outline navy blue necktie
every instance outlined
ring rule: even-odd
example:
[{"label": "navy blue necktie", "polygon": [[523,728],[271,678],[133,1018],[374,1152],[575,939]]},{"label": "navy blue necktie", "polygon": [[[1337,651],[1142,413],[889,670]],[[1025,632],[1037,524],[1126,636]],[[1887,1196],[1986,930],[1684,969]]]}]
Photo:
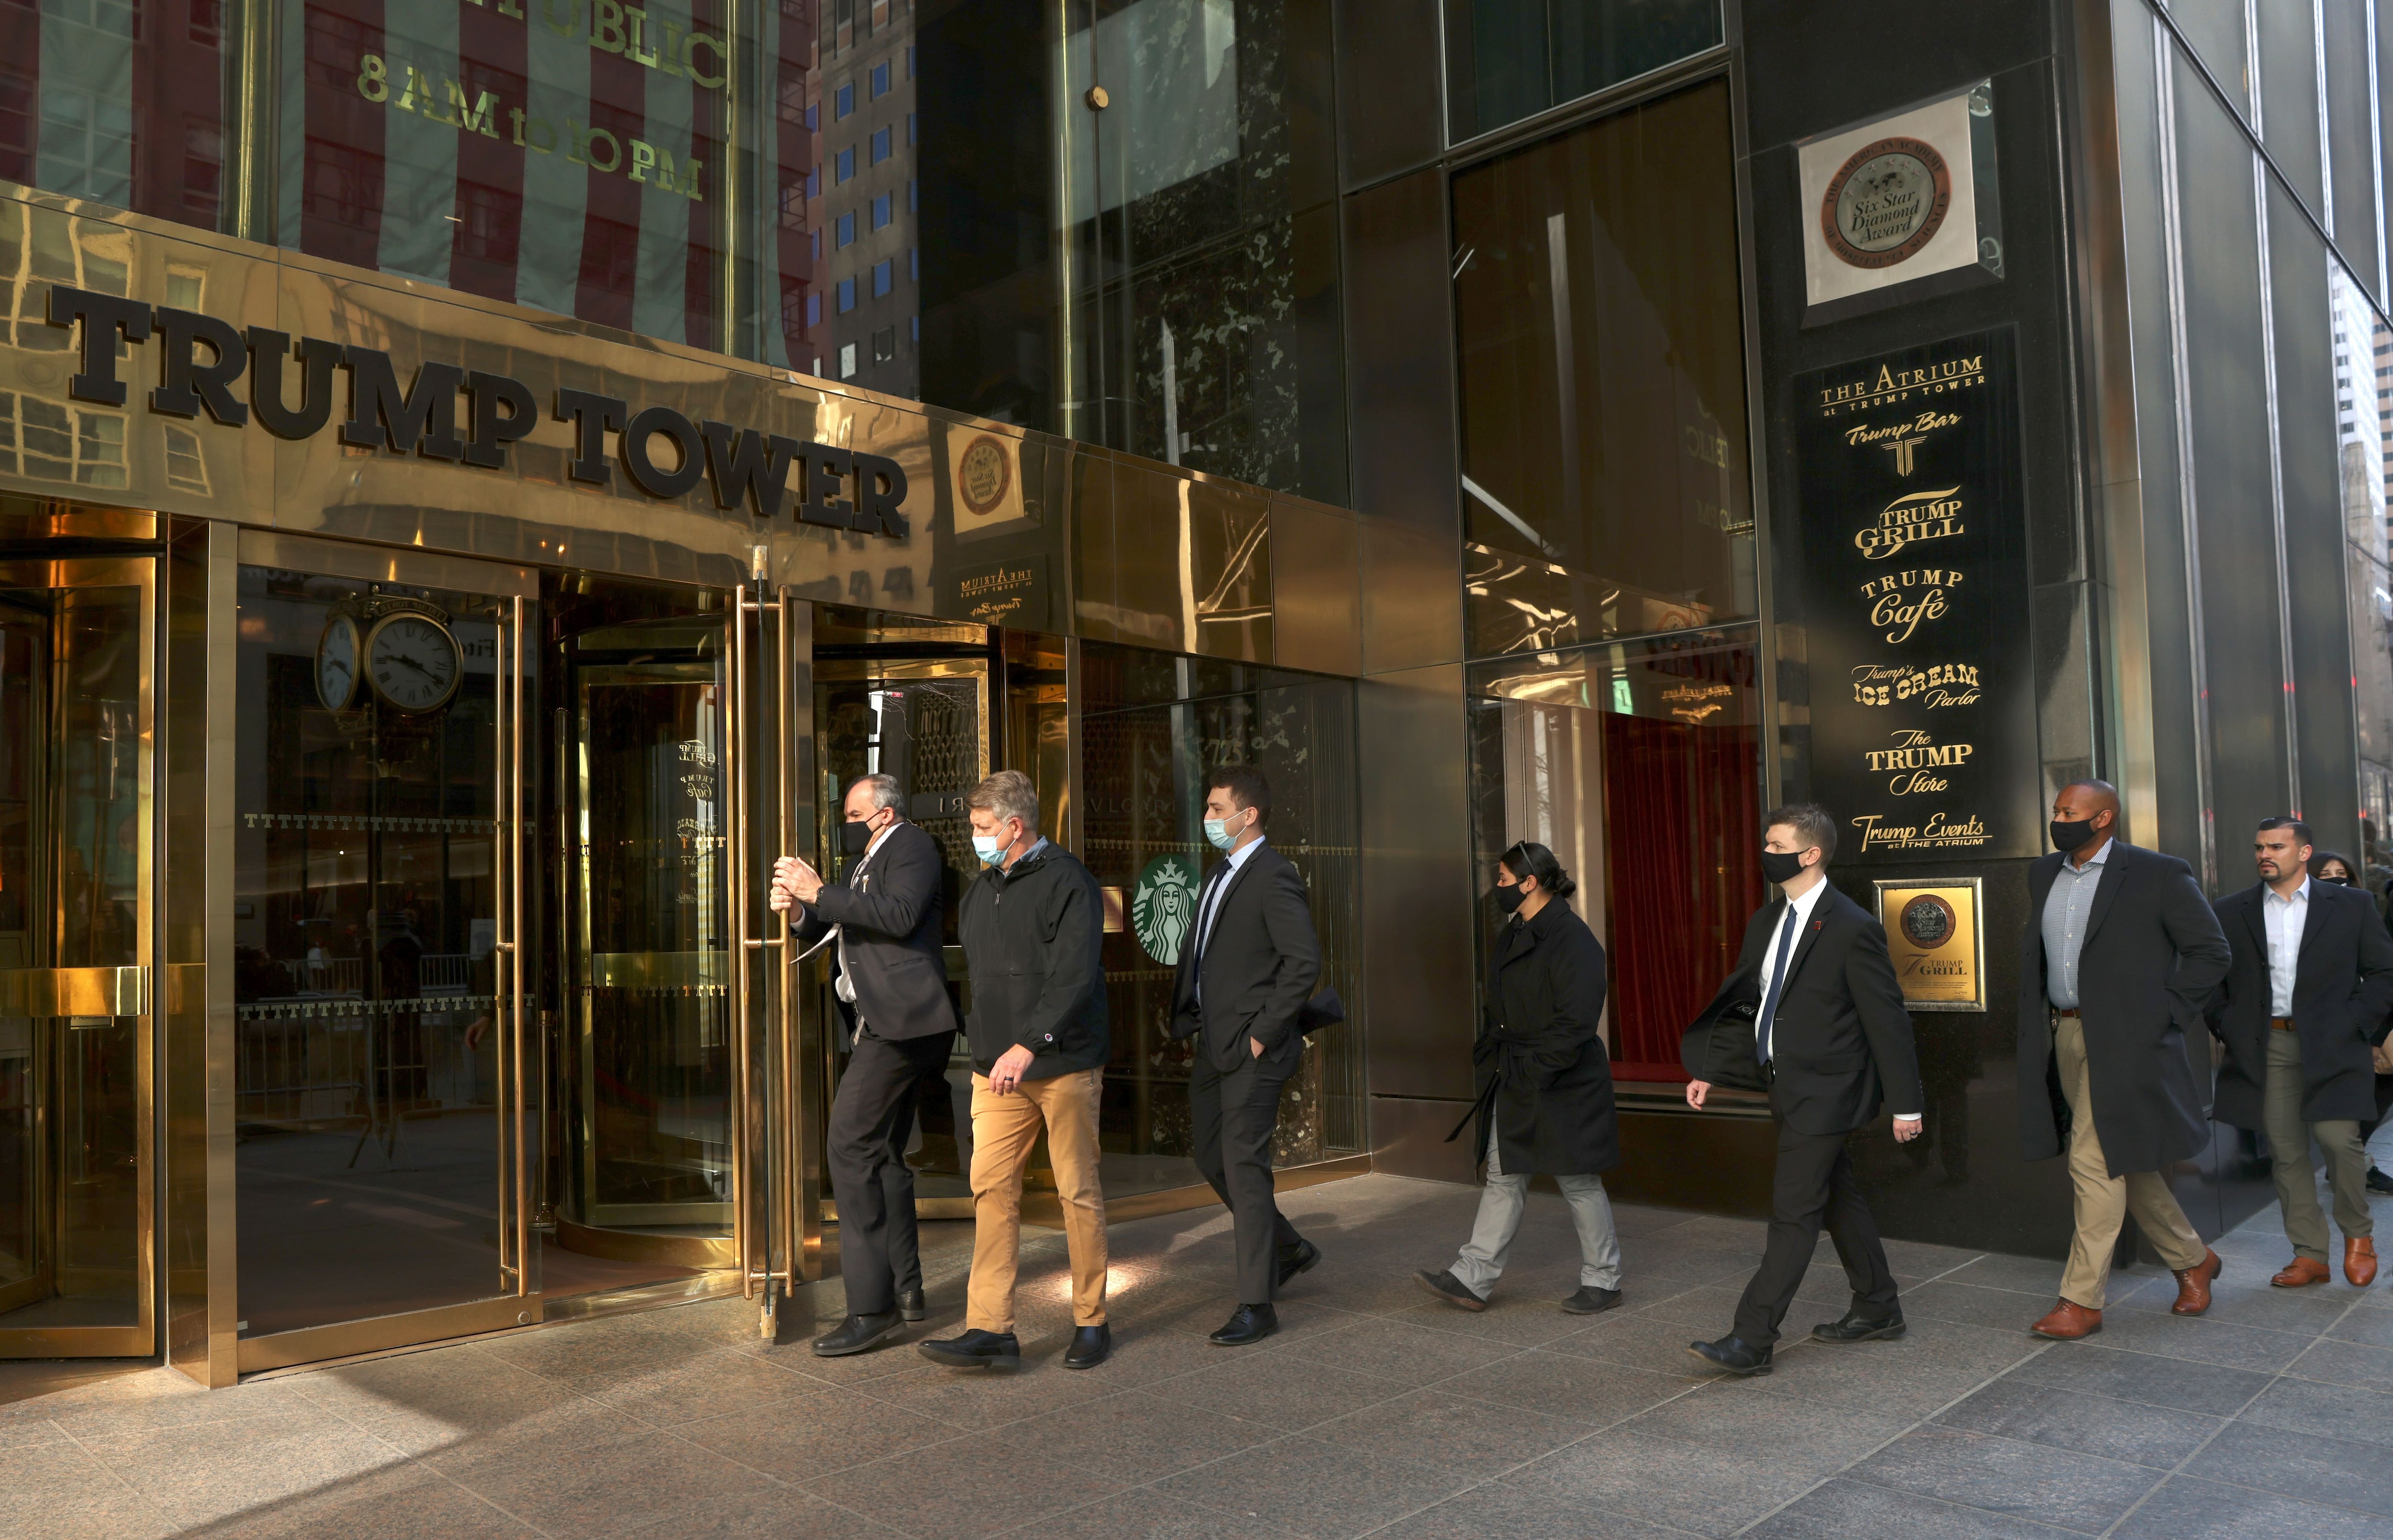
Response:
[{"label": "navy blue necktie", "polygon": [[1759,1061],[1765,1065],[1772,1060],[1772,1028],[1792,948],[1798,910],[1790,901],[1780,935],[1777,954],[1759,1020],[1758,1043]]}]

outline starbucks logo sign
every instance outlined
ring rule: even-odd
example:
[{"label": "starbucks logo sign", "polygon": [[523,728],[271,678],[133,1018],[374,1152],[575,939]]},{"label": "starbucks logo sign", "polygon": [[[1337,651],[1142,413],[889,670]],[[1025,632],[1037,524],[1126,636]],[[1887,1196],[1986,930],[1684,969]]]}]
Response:
[{"label": "starbucks logo sign", "polygon": [[1183,947],[1194,934],[1201,876],[1195,863],[1183,855],[1167,854],[1150,860],[1139,872],[1131,897],[1131,924],[1142,948],[1152,959],[1165,966],[1176,966]]}]

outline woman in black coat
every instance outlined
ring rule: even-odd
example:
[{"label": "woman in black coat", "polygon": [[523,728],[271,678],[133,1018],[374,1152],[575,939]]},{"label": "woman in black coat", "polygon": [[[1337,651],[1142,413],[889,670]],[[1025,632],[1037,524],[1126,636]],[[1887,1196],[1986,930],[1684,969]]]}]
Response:
[{"label": "woman in black coat", "polygon": [[1449,1270],[1414,1275],[1425,1291],[1461,1309],[1483,1312],[1523,1215],[1529,1178],[1552,1175],[1571,1209],[1582,1250],[1580,1286],[1560,1308],[1581,1315],[1615,1308],[1620,1301],[1620,1251],[1601,1173],[1619,1163],[1616,1116],[1606,1046],[1599,1032],[1608,983],[1603,946],[1566,901],[1576,886],[1543,844],[1524,842],[1512,845],[1499,860],[1496,900],[1512,918],[1492,947],[1486,1016],[1473,1050],[1479,1092],[1477,1144],[1487,1176],[1472,1235]]}]

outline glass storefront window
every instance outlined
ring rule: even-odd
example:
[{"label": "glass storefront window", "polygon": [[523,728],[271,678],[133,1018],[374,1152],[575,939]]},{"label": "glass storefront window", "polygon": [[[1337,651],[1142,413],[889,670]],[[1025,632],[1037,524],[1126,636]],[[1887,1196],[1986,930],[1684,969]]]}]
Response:
[{"label": "glass storefront window", "polygon": [[[1758,635],[1744,626],[1475,664],[1470,674],[1475,844],[1483,894],[1493,890],[1495,862],[1515,840],[1546,843],[1580,886],[1572,902],[1610,952],[1610,990],[1603,1028],[1618,1078],[1680,1081],[1679,1038],[1733,964],[1747,918],[1760,897],[1761,743]],[[1498,921],[1492,900],[1483,902],[1483,942]]]},{"label": "glass storefront window", "polygon": [[230,9],[224,0],[46,0],[0,7],[0,176],[66,197],[82,198],[208,229],[218,228],[224,202],[224,38]]},{"label": "glass storefront window", "polygon": [[1447,80],[1451,137],[1456,143],[1630,79],[1723,43],[1719,0],[1446,0]]},{"label": "glass storefront window", "polygon": [[1757,613],[1740,286],[1728,87],[1715,81],[1615,115],[1458,174],[1452,184],[1466,539],[1467,642],[1473,656],[1563,647],[1597,639],[1706,626]]},{"label": "glass storefront window", "polygon": [[[1355,1000],[1358,932],[1353,685],[1349,682],[1089,643],[1082,646],[1085,859],[1120,916],[1108,918],[1104,954],[1113,1038],[1100,1125],[1108,1196],[1196,1184],[1186,1087],[1193,1049],[1166,1036],[1183,924],[1172,924],[1214,856],[1202,833],[1205,773],[1223,763],[1252,763],[1268,777],[1274,799],[1266,837],[1306,880],[1325,960],[1321,983]],[[1352,1022],[1315,1033],[1284,1095],[1275,1159],[1285,1166],[1363,1148],[1361,1055]],[[1157,896],[1176,888],[1184,895],[1181,908]]]},{"label": "glass storefront window", "polygon": [[2360,287],[2332,256],[2328,261],[2338,411],[2339,478],[2345,535],[2363,850],[2360,854],[2369,887],[2380,892],[2393,878],[2393,551],[2388,551],[2386,435],[2380,359],[2393,350],[2393,328],[2387,328]]}]

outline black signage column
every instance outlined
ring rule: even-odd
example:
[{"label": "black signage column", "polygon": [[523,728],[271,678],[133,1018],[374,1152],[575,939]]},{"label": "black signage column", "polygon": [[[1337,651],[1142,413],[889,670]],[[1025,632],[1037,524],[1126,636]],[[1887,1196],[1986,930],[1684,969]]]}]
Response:
[{"label": "black signage column", "polygon": [[2013,333],[2005,328],[1816,372],[1795,381],[1814,797],[1846,823],[1839,858],[1870,863],[2035,855],[2043,847],[2043,811],[2030,645],[2030,602]]}]

